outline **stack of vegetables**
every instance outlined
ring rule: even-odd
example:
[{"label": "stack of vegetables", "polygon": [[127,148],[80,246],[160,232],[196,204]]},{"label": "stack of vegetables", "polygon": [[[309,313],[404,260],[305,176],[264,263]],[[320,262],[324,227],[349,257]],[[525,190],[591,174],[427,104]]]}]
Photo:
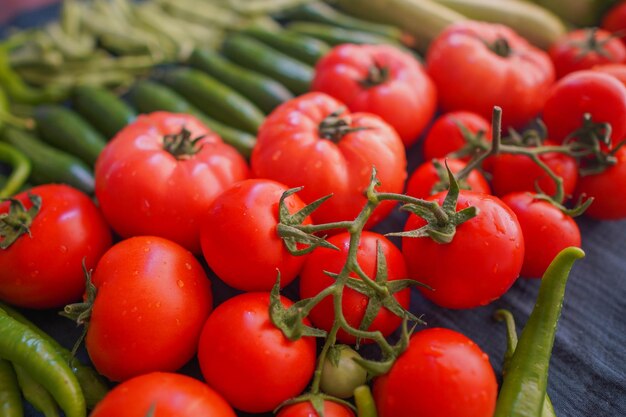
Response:
[{"label": "stack of vegetables", "polygon": [[[0,416],[20,416],[23,397],[46,416],[94,416],[236,415],[234,409],[250,413],[276,412],[279,417],[418,416],[474,417],[555,415],[546,391],[549,361],[570,267],[583,255],[576,215],[605,220],[626,219],[626,200],[613,190],[626,188],[626,47],[617,35],[626,28],[626,2],[578,0],[575,8],[565,1],[479,0],[344,0],[328,3],[303,0],[146,0],[63,0],[60,19],[42,28],[14,33],[0,44],[0,185],[0,302],[0,361]],[[542,279],[537,302],[518,342],[511,313],[499,310],[495,316],[507,323],[508,343],[501,389],[487,355],[468,337],[447,328],[414,329],[426,323],[409,307],[412,291],[446,310],[485,307],[505,294],[519,277]],[[91,369],[66,349],[19,313],[19,309],[58,310],[81,326]],[[176,372],[197,355],[202,381]],[[232,295],[216,306],[210,278]],[[424,162],[408,171],[417,152]],[[587,27],[603,18],[603,29]]]}]

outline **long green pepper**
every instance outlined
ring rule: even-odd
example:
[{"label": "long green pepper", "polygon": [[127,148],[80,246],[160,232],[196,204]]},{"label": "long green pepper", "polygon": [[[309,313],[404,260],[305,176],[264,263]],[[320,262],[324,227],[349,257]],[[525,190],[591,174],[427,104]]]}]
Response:
[{"label": "long green pepper", "polygon": [[23,412],[22,401],[15,373],[10,362],[1,358],[0,359],[0,417],[23,417]]},{"label": "long green pepper", "polygon": [[543,276],[536,303],[519,339],[517,346],[508,366],[507,372],[498,399],[494,417],[540,417],[545,403],[549,364],[558,321],[561,312],[566,285],[570,271],[575,261],[584,257],[582,249],[575,247],[570,247],[561,251],[552,262]]},{"label": "long green pepper", "polygon": [[25,400],[31,404],[34,408],[43,413],[45,417],[59,417],[58,406],[48,391],[38,382],[20,365],[13,364],[19,387]]}]

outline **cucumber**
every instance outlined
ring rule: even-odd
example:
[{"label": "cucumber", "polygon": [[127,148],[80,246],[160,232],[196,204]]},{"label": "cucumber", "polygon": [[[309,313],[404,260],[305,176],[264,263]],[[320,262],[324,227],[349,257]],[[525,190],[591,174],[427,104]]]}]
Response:
[{"label": "cucumber", "polygon": [[91,169],[79,159],[67,153],[46,144],[28,132],[12,127],[7,126],[4,130],[2,136],[2,140],[11,144],[25,154],[30,160],[32,164],[31,179],[34,183],[40,184],[54,182],[64,183],[74,187],[88,194],[93,194],[95,181]]},{"label": "cucumber", "polygon": [[541,7],[526,1],[518,0],[435,0],[436,2],[458,12],[471,19],[507,25],[540,49],[547,49],[558,39],[565,35],[566,29],[562,21],[553,13]]},{"label": "cucumber", "polygon": [[189,68],[175,68],[166,71],[158,80],[170,87],[205,113],[210,117],[239,129],[255,134],[265,117],[262,111],[247,99],[232,89],[219,82],[213,77],[198,70]]},{"label": "cucumber", "polygon": [[334,46],[347,43],[360,44],[389,44],[397,46],[402,45],[394,39],[371,33],[360,31],[345,29],[324,24],[307,22],[294,21],[286,25],[287,30],[300,34],[316,38]]},{"label": "cucumber", "polygon": [[415,38],[415,46],[419,51],[424,52],[432,41],[449,25],[468,19],[461,14],[431,0],[337,0],[338,6],[349,14],[366,20],[393,25],[407,32]]},{"label": "cucumber", "polygon": [[389,25],[379,24],[356,18],[352,16],[345,14],[322,2],[314,2],[310,3],[306,3],[294,8],[288,9],[279,16],[284,19],[320,23],[325,24],[346,29],[370,33],[400,41],[405,39],[403,32],[399,28]]},{"label": "cucumber", "polygon": [[220,55],[213,51],[196,49],[189,58],[188,64],[193,67],[209,74],[248,98],[262,110],[267,114],[283,102],[294,97],[287,88],[278,82],[264,75],[256,73],[232,63]]},{"label": "cucumber", "polygon": [[244,157],[249,157],[256,141],[256,137],[223,124],[212,119],[207,116],[175,92],[167,87],[151,81],[145,80],[136,82],[129,93],[129,98],[133,106],[141,113],[150,113],[156,111],[166,111],[174,113],[184,113],[193,115],[222,138],[224,142],[236,148]]},{"label": "cucumber", "polygon": [[324,42],[312,37],[299,34],[294,32],[281,30],[280,31],[270,30],[258,27],[250,27],[243,30],[242,32],[306,64],[314,66],[321,57],[327,53],[330,49],[329,45]]},{"label": "cucumber", "polygon": [[91,166],[93,166],[100,153],[106,144],[105,138],[97,131],[76,113],[67,108],[60,105],[41,105],[36,108],[34,114],[34,119],[36,123],[37,131],[41,139],[55,147],[78,157]]},{"label": "cucumber", "polygon": [[264,74],[278,81],[284,85],[292,92],[299,95],[309,91],[314,72],[312,67],[294,59],[285,54],[270,47],[257,40],[245,35],[239,34],[232,34],[226,38],[222,46],[222,51],[224,55],[232,61],[238,64]]},{"label": "cucumber", "polygon": [[613,5],[619,4],[619,0],[526,0],[533,2],[546,9],[551,11],[564,20],[572,23],[577,26],[598,26],[602,17]]},{"label": "cucumber", "polygon": [[135,119],[136,115],[130,106],[106,89],[98,87],[85,85],[75,88],[73,96],[73,106],[76,111],[109,140],[113,138],[120,130]]}]

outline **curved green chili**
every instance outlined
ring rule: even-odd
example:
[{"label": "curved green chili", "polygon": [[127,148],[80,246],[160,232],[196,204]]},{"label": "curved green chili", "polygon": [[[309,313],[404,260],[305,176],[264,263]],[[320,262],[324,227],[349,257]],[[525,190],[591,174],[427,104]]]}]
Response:
[{"label": "curved green chili", "polygon": [[357,409],[357,417],[378,417],[375,403],[370,389],[368,385],[361,385],[354,390],[354,397]]},{"label": "curved green chili", "polygon": [[24,415],[22,404],[22,400],[19,389],[15,373],[10,362],[0,358],[0,417],[23,417]]},{"label": "curved green chili", "polygon": [[[506,378],[509,366],[518,342],[515,320],[511,312],[504,309],[500,309],[495,312],[494,317],[499,321],[504,321],[506,326],[507,334],[507,348],[504,355],[502,374]],[[556,416],[553,406],[549,397],[546,393],[541,413],[541,417],[556,417]]]},{"label": "curved green chili", "polygon": [[49,335],[40,329],[33,323],[16,310],[0,302],[0,310],[4,310],[7,315],[27,327],[35,333],[42,339],[49,343],[70,367],[77,379],[83,392],[86,404],[89,409],[94,408],[97,403],[102,400],[109,390],[107,385],[99,374],[91,367],[85,365],[77,359],[73,357],[70,351],[62,346],[54,339]]},{"label": "curved green chili", "polygon": [[67,417],[86,417],[85,401],[79,383],[67,364],[51,345],[28,327],[7,315],[4,311],[0,310],[0,353],[0,357],[7,359],[13,363],[21,366],[49,392],[57,402]]},{"label": "curved green chili", "polygon": [[570,247],[561,251],[552,262],[543,276],[536,303],[519,339],[517,346],[509,364],[506,376],[499,394],[494,417],[540,417],[545,400],[549,365],[558,320],[561,312],[566,283],[573,264],[576,260],[584,257],[584,253],[580,248]]},{"label": "curved green chili", "polygon": [[38,382],[20,365],[13,365],[17,379],[18,384],[25,400],[29,402],[34,408],[43,413],[45,417],[59,417],[58,406],[48,391]]},{"label": "curved green chili", "polygon": [[0,198],[10,197],[18,191],[27,180],[31,170],[31,164],[29,159],[20,151],[10,144],[0,142],[0,160],[9,164],[13,168],[10,175],[0,190]]}]

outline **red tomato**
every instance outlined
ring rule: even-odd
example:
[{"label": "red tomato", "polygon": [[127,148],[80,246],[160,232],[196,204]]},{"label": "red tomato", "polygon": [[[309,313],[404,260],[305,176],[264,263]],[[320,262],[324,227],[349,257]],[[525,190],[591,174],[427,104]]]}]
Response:
[{"label": "red tomato", "polygon": [[496,378],[488,357],[474,342],[462,334],[452,330],[441,328],[433,328],[418,332],[411,337],[408,348],[397,360],[389,372],[376,380],[374,388],[374,396],[380,417],[414,417],[418,416],[439,417],[492,417],[495,407],[498,388]]},{"label": "red tomato", "polygon": [[[324,271],[339,273],[346,262],[349,249],[350,234],[346,232],[331,237],[328,241],[339,248],[339,251],[325,248],[317,248],[310,256],[305,264],[300,277],[300,299],[313,297],[326,288],[334,283],[334,279],[325,274]],[[380,244],[387,266],[387,281],[407,278],[406,268],[402,254],[398,248],[386,238],[379,234],[371,232],[363,232],[357,250],[357,260],[363,271],[372,279],[376,279],[377,259],[377,244]],[[344,288],[342,302],[343,312],[347,323],[358,329],[364,317],[368,302],[368,297],[350,288]],[[327,331],[331,329],[335,317],[332,297],[325,297],[311,312],[309,317],[316,326]],[[385,336],[390,335],[401,323],[401,319],[383,307],[367,330],[372,331],[378,330]],[[410,301],[410,290],[406,289],[396,293],[395,297],[404,308],[408,309]],[[352,344],[356,343],[356,338],[341,330],[337,334],[338,341]],[[373,341],[364,339],[365,344]],[[358,279],[354,273],[350,276]]]},{"label": "red tomato", "polygon": [[175,371],[184,365],[195,353],[201,329],[212,307],[212,296],[210,284],[201,265],[190,252],[175,243],[159,237],[134,237],[118,243],[103,255],[93,274],[93,284],[98,288],[88,327],[86,345],[90,358],[98,371],[112,381],[122,381],[141,374],[156,371]]},{"label": "red tomato", "polygon": [[626,29],[626,2],[622,1],[612,7],[603,17],[601,24],[602,28],[617,35],[621,37],[622,41],[626,41],[626,35],[624,32]]},{"label": "red tomato", "polygon": [[[21,234],[7,249],[0,249],[0,300],[22,307],[39,309],[60,307],[71,302],[80,300],[85,288],[85,278],[82,267],[83,258],[88,269],[92,268],[105,251],[111,246],[112,240],[109,228],[100,212],[87,195],[67,185],[55,184],[48,184],[35,187],[14,197],[21,202],[28,211],[32,206],[28,193],[41,197],[41,208],[33,218],[29,227],[30,233]],[[5,201],[0,203],[0,225],[9,219],[3,218],[9,211],[10,202]],[[0,243],[7,238],[3,229],[0,233]]]},{"label": "red tomato", "polygon": [[[440,244],[429,238],[402,238],[402,249],[409,273],[409,277],[430,286],[434,290],[420,289],[424,296],[438,305],[448,308],[471,308],[488,304],[506,292],[518,277],[521,269],[524,255],[524,242],[521,229],[514,213],[496,197],[461,189],[457,205],[457,212],[469,206],[476,206],[479,211],[477,216],[458,226],[452,242],[445,244]],[[425,220],[411,213],[405,227],[405,231],[418,229],[426,224]],[[439,193],[426,199],[442,203],[446,193]]]},{"label": "red tomato", "polygon": [[366,45],[344,44],[334,48],[317,63],[311,89],[328,94],[347,105],[352,112],[366,112],[378,115],[395,129],[406,146],[413,144],[432,118],[436,109],[436,91],[435,86],[420,64],[413,56],[391,45]]},{"label": "red tomato", "polygon": [[[232,183],[247,178],[249,174],[245,159],[192,116],[162,112],[139,116],[136,121],[124,128],[104,149],[98,159],[95,167],[96,195],[105,216],[115,231],[123,237],[142,235],[157,235],[174,241],[195,253],[200,253],[199,230],[199,220],[213,199]],[[203,136],[193,147],[188,141],[177,150],[167,149],[165,138],[180,134],[183,127],[191,133],[191,140]]]},{"label": "red tomato", "polygon": [[557,78],[561,78],[566,75],[575,71],[581,70],[590,69],[595,65],[613,63],[622,63],[626,61],[626,47],[619,39],[614,37],[610,32],[601,29],[593,28],[585,28],[572,31],[556,41],[550,48],[548,52],[555,68]]},{"label": "red tomato", "polygon": [[613,77],[609,75],[590,70],[573,72],[557,82],[550,90],[543,112],[543,119],[547,127],[550,138],[558,142],[563,141],[567,136],[583,126],[583,115],[589,112],[594,122],[606,122],[611,124],[613,142],[617,142],[626,137],[626,87]]},{"label": "red tomato", "polygon": [[[304,337],[292,342],[285,338],[282,332],[270,321],[269,312],[270,293],[245,293],[231,298],[216,308],[207,321],[202,331],[198,352],[198,356],[202,373],[207,383],[223,396],[229,403],[239,410],[255,413],[271,411],[284,401],[300,394],[306,387],[313,374],[316,360],[316,343],[313,337]],[[286,308],[294,303],[283,297],[281,301]]]},{"label": "red tomato", "polygon": [[[471,135],[477,135],[480,131],[484,132],[484,139],[490,141],[491,139],[491,127],[489,121],[483,117],[475,113],[464,111],[455,111],[443,115],[435,121],[425,138],[423,152],[425,160],[430,160],[436,158],[443,158],[447,156],[451,153],[459,150],[465,146],[467,142],[463,131],[459,125],[462,125]],[[458,159],[467,161],[472,157],[469,155]]]},{"label": "red tomato", "polygon": [[617,163],[600,174],[581,176],[576,189],[576,195],[584,194],[589,197],[594,197],[594,201],[586,211],[585,213],[592,218],[603,220],[616,220],[626,218],[626,198],[624,198],[624,190],[626,190],[626,146],[622,146],[616,153]]},{"label": "red tomato", "polygon": [[[366,203],[364,193],[370,182],[372,167],[376,167],[381,184],[378,191],[402,193],[406,176],[406,159],[404,147],[401,140],[392,128],[377,116],[371,114],[343,112],[340,117],[330,117],[333,112],[341,111],[343,104],[324,93],[308,93],[281,105],[270,114],[259,130],[258,139],[251,158],[251,164],[254,174],[259,177],[272,179],[292,187],[305,186],[299,195],[307,204],[332,192],[333,196],[311,215],[315,224],[354,219]],[[394,202],[383,202],[370,219],[367,226],[372,226],[384,218],[393,208]]]},{"label": "red tomato", "polygon": [[196,417],[200,416],[223,417],[236,417],[235,413],[228,403],[218,394],[207,385],[193,378],[181,374],[155,372],[135,377],[118,385],[101,401],[97,405],[89,417],[147,417],[150,410],[154,407],[154,417]]},{"label": "red tomato", "polygon": [[592,70],[597,71],[608,74],[614,77],[619,80],[622,84],[626,86],[626,64],[604,64],[602,65],[597,65],[592,68]]},{"label": "red tomato", "polygon": [[[279,219],[278,213],[279,201],[287,187],[274,181],[261,179],[252,179],[237,183],[216,198],[204,215],[204,220],[201,231],[201,242],[203,254],[209,266],[218,277],[234,288],[247,291],[270,291],[276,282],[278,269],[281,275],[281,286],[287,285],[298,275],[307,256],[295,256],[290,254],[276,230]],[[304,207],[302,200],[295,194],[285,200],[290,213],[294,213]],[[311,224],[307,217],[305,224]],[[244,255],[246,260],[241,262]]]},{"label": "red tomato", "polygon": [[[307,402],[301,402],[281,408],[276,417],[318,417],[317,413],[312,406],[310,402],[306,401]],[[324,400],[324,417],[354,417],[354,413],[348,407],[329,400]]]},{"label": "red tomato", "polygon": [[498,105],[503,109],[503,126],[522,127],[540,112],[543,106],[547,89],[554,82],[554,71],[549,55],[530,44],[508,27],[502,25],[472,21],[465,21],[450,26],[443,31],[429,47],[427,55],[427,70],[437,87],[440,106],[443,111],[466,110],[475,112],[490,120],[492,114],[493,106]]},{"label": "red tomato", "polygon": [[530,278],[541,278],[548,266],[561,250],[571,246],[581,247],[581,238],[580,231],[574,220],[552,204],[546,201],[534,199],[532,194],[524,192],[517,192],[506,195],[502,199],[512,210],[516,215],[521,227],[524,238],[525,246],[524,260],[521,272],[522,276]]},{"label": "red tomato", "polygon": [[[503,153],[490,158],[490,171],[492,175],[492,183],[493,193],[499,197],[517,191],[527,191],[532,192],[536,191],[536,183],[547,195],[553,195],[557,189],[553,180],[548,176],[544,170],[529,157],[517,154],[507,154]],[[572,195],[574,191],[578,177],[578,168],[576,160],[572,157],[561,153],[551,152],[542,154],[538,157],[555,173],[563,179],[563,186],[565,195]],[[557,145],[553,142],[545,141],[546,146]]]},{"label": "red tomato", "polygon": [[[444,189],[435,189],[436,186],[441,186],[441,179],[435,166],[432,160],[419,165],[411,176],[407,184],[406,194],[418,198],[425,198],[437,192],[447,189],[447,185]],[[480,171],[476,170],[472,170],[466,178],[462,180],[462,184],[477,192],[490,194],[490,188],[487,181]],[[449,168],[455,174],[461,171],[467,164],[459,159],[436,159],[445,171],[446,160]],[[444,176],[447,180],[447,172]]]}]

